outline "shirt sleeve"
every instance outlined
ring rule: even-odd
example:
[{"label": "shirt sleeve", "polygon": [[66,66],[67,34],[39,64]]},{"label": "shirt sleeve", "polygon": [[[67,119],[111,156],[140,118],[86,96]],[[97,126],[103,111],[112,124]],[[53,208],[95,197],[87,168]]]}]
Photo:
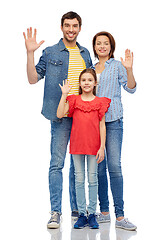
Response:
[{"label": "shirt sleeve", "polygon": [[42,79],[43,78],[44,78],[46,71],[46,61],[47,63],[46,58],[46,52],[47,51],[43,50],[42,56],[41,56],[37,65],[35,66],[36,68],[37,73],[38,77],[38,81]]},{"label": "shirt sleeve", "polygon": [[127,71],[125,67],[123,66],[121,62],[119,62],[118,75],[119,81],[120,83],[126,91],[130,93],[134,93],[136,90],[136,89],[137,83],[135,87],[136,88],[131,89],[127,87]]},{"label": "shirt sleeve", "polygon": [[99,120],[101,121],[103,117],[108,110],[109,106],[110,108],[111,99],[105,97],[101,97],[101,105],[99,111]]},{"label": "shirt sleeve", "polygon": [[76,95],[69,95],[69,97],[68,95],[66,99],[69,103],[69,108],[68,117],[72,117],[73,116],[74,108],[76,100]]}]

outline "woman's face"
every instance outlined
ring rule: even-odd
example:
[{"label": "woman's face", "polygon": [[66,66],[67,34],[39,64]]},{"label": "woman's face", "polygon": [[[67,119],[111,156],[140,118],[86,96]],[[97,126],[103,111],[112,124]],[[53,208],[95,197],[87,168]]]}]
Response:
[{"label": "woman's face", "polygon": [[95,50],[99,58],[100,57],[109,57],[110,51],[111,51],[111,47],[110,42],[108,37],[104,35],[101,35],[96,38],[95,46]]}]

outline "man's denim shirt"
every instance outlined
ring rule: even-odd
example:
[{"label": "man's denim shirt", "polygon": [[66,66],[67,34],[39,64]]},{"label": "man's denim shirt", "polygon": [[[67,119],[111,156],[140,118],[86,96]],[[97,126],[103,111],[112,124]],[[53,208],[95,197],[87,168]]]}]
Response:
[{"label": "man's denim shirt", "polygon": [[[60,84],[62,85],[63,80],[67,79],[68,75],[69,59],[69,52],[66,48],[61,38],[60,41],[56,44],[43,50],[43,53],[37,65],[36,64],[36,69],[38,76],[38,80],[39,80],[45,77],[44,95],[43,100],[42,114],[48,119],[53,121],[58,119],[56,115],[57,109],[62,93],[60,88],[59,85]],[[79,46],[80,53],[84,60],[86,65],[86,68],[89,68],[92,64],[92,63],[89,51],[85,48],[81,46],[77,43],[78,48]]]}]

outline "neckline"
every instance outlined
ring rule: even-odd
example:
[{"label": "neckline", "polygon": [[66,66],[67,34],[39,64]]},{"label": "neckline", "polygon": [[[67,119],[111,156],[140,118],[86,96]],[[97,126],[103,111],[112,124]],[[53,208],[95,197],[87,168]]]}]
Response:
[{"label": "neckline", "polygon": [[87,101],[83,100],[81,95],[83,94],[80,94],[80,98],[82,102],[92,102],[96,99],[96,95],[93,100]]}]

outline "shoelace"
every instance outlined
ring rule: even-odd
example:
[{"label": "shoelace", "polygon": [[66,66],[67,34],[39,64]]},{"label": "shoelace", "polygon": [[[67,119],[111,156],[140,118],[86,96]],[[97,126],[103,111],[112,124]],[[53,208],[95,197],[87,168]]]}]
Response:
[{"label": "shoelace", "polygon": [[127,224],[129,224],[130,223],[128,219],[129,218],[124,218],[124,222]]},{"label": "shoelace", "polygon": [[51,217],[50,221],[54,221],[52,220],[57,221],[58,219],[58,213],[56,212],[50,212],[51,216]]},{"label": "shoelace", "polygon": [[102,215],[101,213],[100,213],[96,213],[95,215],[98,219],[103,216]]}]

